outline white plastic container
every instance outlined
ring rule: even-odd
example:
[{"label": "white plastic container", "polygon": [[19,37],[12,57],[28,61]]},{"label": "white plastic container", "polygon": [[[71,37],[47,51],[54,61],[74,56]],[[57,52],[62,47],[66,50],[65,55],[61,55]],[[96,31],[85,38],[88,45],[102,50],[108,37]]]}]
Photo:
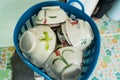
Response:
[{"label": "white plastic container", "polygon": [[113,5],[113,6],[110,10],[110,12],[109,10],[107,14],[109,18],[116,21],[120,21],[120,0],[116,0],[114,4]]}]

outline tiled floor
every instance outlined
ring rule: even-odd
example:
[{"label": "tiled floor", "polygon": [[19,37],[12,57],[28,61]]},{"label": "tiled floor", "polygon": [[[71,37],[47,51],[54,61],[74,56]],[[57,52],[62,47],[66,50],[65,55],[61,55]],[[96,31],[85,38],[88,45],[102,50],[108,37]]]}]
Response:
[{"label": "tiled floor", "polygon": [[[89,80],[120,80],[120,49],[120,22],[113,21],[111,20],[106,16],[105,15],[102,19],[95,21],[100,31],[101,35],[101,50],[97,65],[93,73],[90,77]],[[27,79],[30,78],[29,80],[34,80],[33,77],[33,72],[21,61],[17,55],[18,54],[14,54],[15,52],[15,51],[14,47],[7,47],[5,48],[0,48],[0,80],[26,80],[25,78],[27,77]],[[9,63],[12,61],[12,64]],[[23,73],[20,75],[18,74]],[[20,67],[19,69],[17,68]],[[13,75],[13,79],[12,77]]]}]

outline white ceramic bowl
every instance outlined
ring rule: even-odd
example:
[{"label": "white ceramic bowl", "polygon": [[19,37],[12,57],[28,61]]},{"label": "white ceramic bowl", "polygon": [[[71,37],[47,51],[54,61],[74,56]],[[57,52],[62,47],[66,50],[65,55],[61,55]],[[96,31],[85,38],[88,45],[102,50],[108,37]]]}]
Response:
[{"label": "white ceramic bowl", "polygon": [[56,37],[55,34],[49,26],[45,26],[41,25],[43,26],[36,26],[33,28],[23,33],[22,37],[20,39],[20,44],[19,42],[20,48],[29,60],[33,63],[39,67],[43,67],[44,64],[55,48],[56,41]]},{"label": "white ceramic bowl", "polygon": [[58,27],[62,24],[59,23],[57,24],[48,24],[48,26],[53,27]]},{"label": "white ceramic bowl", "polygon": [[88,22],[78,19],[79,20],[74,21],[70,19],[66,20],[65,24],[66,32],[68,36],[69,40],[74,47],[78,47],[80,50],[84,51],[91,43],[94,38],[93,32],[91,28],[91,27]]},{"label": "white ceramic bowl", "polygon": [[42,10],[40,10],[37,16],[36,23],[37,24],[56,24],[60,23],[65,22],[65,21],[67,18],[68,17],[66,13],[63,9],[60,8],[60,6],[49,6],[47,7],[43,7]]},{"label": "white ceramic bowl", "polygon": [[61,80],[77,80],[79,77],[81,73],[81,69],[78,65],[72,64],[72,65],[63,71],[61,76]]},{"label": "white ceramic bowl", "polygon": [[57,36],[59,40],[64,47],[69,45],[65,38],[61,29],[62,28],[57,28]]},{"label": "white ceramic bowl", "polygon": [[[77,48],[69,46],[70,47],[64,47],[57,50],[51,55],[50,56],[47,61],[45,65],[45,67],[47,74],[54,78],[55,80],[59,80],[59,79],[61,80],[63,78],[70,77],[68,74],[70,73],[68,72],[73,72],[72,74],[74,74],[74,72],[76,73],[75,71],[78,70],[79,74],[75,74],[78,75],[80,74],[82,59],[83,59],[83,55],[82,51],[81,51]],[[68,75],[68,76],[65,77],[65,75]],[[70,70],[72,71],[69,71]]]},{"label": "white ceramic bowl", "polygon": [[68,35],[66,31],[65,23],[62,23],[61,26],[62,31],[65,38],[67,42],[71,45],[71,43],[68,37]]}]

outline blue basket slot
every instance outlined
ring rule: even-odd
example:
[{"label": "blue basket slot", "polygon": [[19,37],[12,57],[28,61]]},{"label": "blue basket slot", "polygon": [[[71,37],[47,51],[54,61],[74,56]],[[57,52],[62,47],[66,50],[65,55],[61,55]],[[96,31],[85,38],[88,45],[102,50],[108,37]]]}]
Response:
[{"label": "blue basket slot", "polygon": [[25,31],[24,32],[28,30],[28,27],[25,22],[24,27]]},{"label": "blue basket slot", "polygon": [[32,27],[34,26],[32,18],[30,18],[30,23]]}]

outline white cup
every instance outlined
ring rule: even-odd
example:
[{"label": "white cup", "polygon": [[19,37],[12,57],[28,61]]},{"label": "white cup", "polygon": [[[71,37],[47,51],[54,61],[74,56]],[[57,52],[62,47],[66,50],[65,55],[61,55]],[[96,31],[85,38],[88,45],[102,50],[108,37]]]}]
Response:
[{"label": "white cup", "polygon": [[49,26],[45,26],[41,25],[43,26],[36,26],[33,28],[23,33],[22,37],[20,39],[20,44],[19,42],[20,48],[29,60],[34,64],[39,67],[43,67],[44,65],[44,64],[55,48],[56,41],[56,37],[55,34]]},{"label": "white cup", "polygon": [[[72,78],[69,76],[73,74],[73,76],[75,72],[76,76],[79,76],[81,71],[79,70],[81,70],[81,66],[83,55],[83,54],[78,48],[72,47],[68,46],[70,47],[64,47],[59,49],[52,54],[50,56],[47,61],[45,65],[45,69],[48,75],[49,75],[55,79],[55,80],[59,80],[68,78],[68,77]],[[75,71],[77,70],[77,75]],[[69,73],[70,71],[70,75]],[[65,76],[66,75],[68,76]]]}]

